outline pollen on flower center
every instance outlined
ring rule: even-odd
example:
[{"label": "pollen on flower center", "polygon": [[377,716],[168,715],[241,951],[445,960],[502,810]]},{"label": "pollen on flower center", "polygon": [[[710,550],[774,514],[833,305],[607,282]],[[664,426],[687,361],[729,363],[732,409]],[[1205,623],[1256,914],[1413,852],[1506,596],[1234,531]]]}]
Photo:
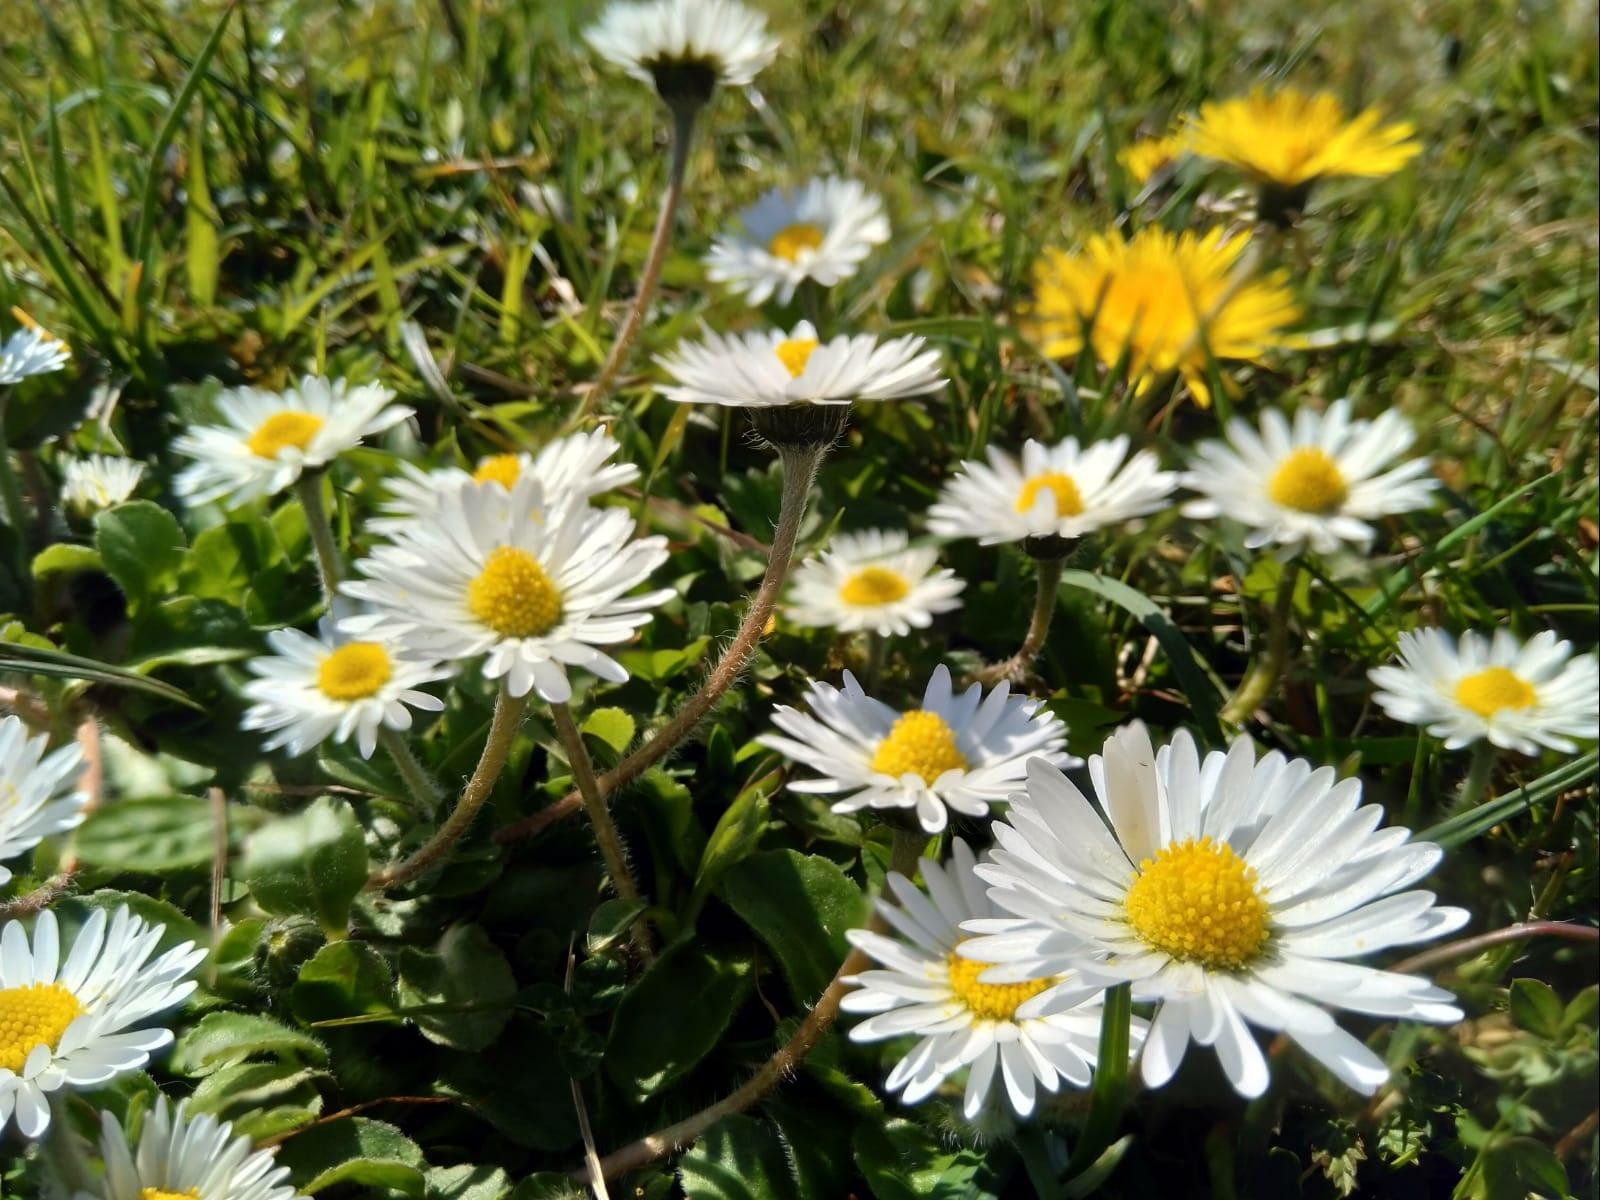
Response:
[{"label": "pollen on flower center", "polygon": [[1254,871],[1227,845],[1205,837],[1167,845],[1155,857],[1144,860],[1125,900],[1126,915],[1135,932],[1145,943],[1181,961],[1195,962],[1212,969],[1234,970],[1254,959],[1268,936],[1269,909],[1258,887]]},{"label": "pollen on flower center", "polygon": [[784,339],[775,348],[776,355],[790,375],[797,378],[803,373],[811,355],[819,346],[818,340],[813,338]]},{"label": "pollen on flower center", "polygon": [[1268,489],[1271,500],[1280,506],[1308,513],[1326,514],[1337,510],[1348,498],[1348,488],[1345,478],[1334,460],[1322,450],[1314,447],[1305,447],[1295,450],[1284,459],[1271,478]]},{"label": "pollen on flower center", "polygon": [[880,566],[866,566],[845,580],[839,591],[840,598],[845,604],[869,607],[889,604],[902,599],[909,594],[910,586],[904,576],[897,572]]},{"label": "pollen on flower center", "polygon": [[1494,666],[1464,677],[1456,685],[1455,698],[1462,706],[1487,719],[1506,709],[1522,710],[1531,707],[1537,702],[1537,694],[1534,688],[1507,668]]},{"label": "pollen on flower center", "polygon": [[957,745],[952,729],[938,714],[925,710],[912,710],[901,715],[878,747],[871,762],[871,770],[898,778],[906,774],[915,774],[930,785],[950,769],[965,770],[969,764]]},{"label": "pollen on flower center", "polygon": [[1031,511],[1041,491],[1049,491],[1054,497],[1056,518],[1081,515],[1084,509],[1081,493],[1075,481],[1068,475],[1057,472],[1045,472],[1026,479],[1015,506],[1017,512],[1026,513]]},{"label": "pollen on flower center", "polygon": [[475,482],[480,484],[494,482],[509,490],[516,484],[521,472],[521,458],[515,454],[499,454],[485,457],[480,462],[472,477]]},{"label": "pollen on flower center", "polygon": [[501,637],[516,638],[539,636],[557,624],[561,610],[561,596],[540,564],[528,553],[517,548],[501,546],[490,553],[482,571],[468,586],[466,603],[471,614]]},{"label": "pollen on flower center", "polygon": [[392,663],[386,650],[378,644],[366,642],[351,642],[339,647],[322,660],[318,673],[318,689],[330,699],[347,701],[367,698],[377,693],[392,676]]},{"label": "pollen on flower center", "polygon": [[32,983],[0,990],[0,1068],[20,1074],[31,1051],[40,1044],[54,1049],[69,1025],[84,1011],[76,996],[61,983]]},{"label": "pollen on flower center", "polygon": [[768,250],[773,256],[789,262],[796,262],[803,252],[817,249],[824,240],[824,233],[817,225],[802,222],[788,225],[772,237],[768,245]]},{"label": "pollen on flower center", "polygon": [[198,1200],[200,1192],[197,1187],[180,1192],[150,1187],[145,1187],[140,1190],[138,1200]]},{"label": "pollen on flower center", "polygon": [[948,982],[951,989],[973,1015],[987,1020],[1004,1021],[1013,1020],[1017,1008],[1053,985],[1057,981],[1051,978],[1004,984],[991,984],[980,982],[980,976],[992,968],[994,964],[964,958],[955,953],[947,955]]},{"label": "pollen on flower center", "polygon": [[265,458],[276,458],[283,450],[291,448],[304,450],[324,425],[324,419],[308,412],[285,410],[271,415],[259,425],[246,442],[247,448],[255,455]]}]

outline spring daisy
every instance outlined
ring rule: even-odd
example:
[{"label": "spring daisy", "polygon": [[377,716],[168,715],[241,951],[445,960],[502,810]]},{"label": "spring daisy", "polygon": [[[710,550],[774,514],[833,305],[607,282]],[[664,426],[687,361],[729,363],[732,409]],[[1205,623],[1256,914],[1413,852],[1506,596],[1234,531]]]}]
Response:
[{"label": "spring daisy", "polygon": [[47,909],[35,919],[32,945],[19,920],[0,928],[0,1132],[13,1116],[23,1136],[36,1140],[51,1121],[47,1096],[64,1088],[91,1088],[146,1065],[152,1053],[173,1041],[170,1029],[145,1027],[150,1018],[181,1003],[197,986],[186,978],[206,955],[189,941],[157,954],[165,928],[147,924],[123,905],[108,918],[105,909],[94,910],[77,933],[63,962],[56,916]]},{"label": "spring daisy", "polygon": [[653,85],[669,104],[679,99],[704,104],[716,86],[747,86],[775,55],[780,43],[768,33],[764,17],[735,0],[615,0],[585,36],[596,53],[637,80]]},{"label": "spring daisy", "polygon": [[572,696],[566,668],[575,665],[611,682],[625,682],[628,672],[598,648],[623,642],[650,619],[650,611],[675,594],[669,589],[628,595],[668,558],[662,537],[633,538],[633,517],[623,509],[596,510],[571,494],[547,507],[541,482],[525,474],[510,489],[477,487],[468,481],[440,495],[437,512],[394,531],[393,540],[356,564],[363,579],[344,584],[345,593],[368,603],[374,611],[341,621],[341,630],[354,639],[392,641],[412,655],[452,662],[485,655],[484,673],[519,697],[534,689],[548,702],[564,703]]},{"label": "spring daisy", "polygon": [[274,654],[253,659],[247,666],[258,677],[243,688],[244,695],[254,702],[241,721],[243,729],[273,731],[264,748],[270,750],[286,746],[293,755],[303,754],[329,738],[341,743],[354,737],[363,758],[372,757],[381,727],[405,732],[412,725],[411,709],[435,712],[444,709],[443,701],[416,688],[452,674],[437,663],[402,659],[397,646],[383,640],[354,640],[338,636],[318,638],[288,627],[269,634],[267,640]]},{"label": "spring daisy", "polygon": [[800,625],[830,627],[846,632],[870,631],[883,636],[904,636],[914,628],[928,628],[934,615],[960,608],[959,596],[966,584],[950,570],[936,568],[938,550],[931,547],[910,547],[907,534],[898,531],[870,530],[836,536],[826,551],[795,568],[788,615]]},{"label": "spring daisy", "polygon": [[1444,852],[1400,827],[1379,828],[1382,806],[1361,804],[1361,782],[1272,751],[1258,761],[1248,737],[1202,757],[1185,731],[1156,753],[1142,724],[1116,730],[1088,767],[1099,809],[1047,762],[1029,763],[1026,792],[1012,796],[1007,816],[993,825],[998,847],[978,872],[990,885],[989,898],[1013,917],[979,924],[962,952],[1005,965],[984,977],[995,982],[1032,978],[1074,965],[1088,984],[1131,982],[1134,1000],[1159,1004],[1143,1049],[1142,1074],[1148,1087],[1160,1087],[1174,1075],[1191,1041],[1210,1046],[1239,1094],[1257,1097],[1268,1084],[1268,1065],[1248,1026],[1285,1033],[1348,1086],[1370,1094],[1389,1078],[1385,1062],[1334,1022],[1328,1007],[1393,1019],[1451,1022],[1462,1018],[1452,995],[1420,979],[1346,961],[1393,947],[1431,940],[1465,924],[1468,911],[1437,906],[1433,892],[1405,889],[1433,869]]},{"label": "spring daisy", "polygon": [[256,1151],[250,1138],[235,1133],[232,1125],[208,1114],[188,1115],[182,1102],[174,1106],[160,1096],[143,1122],[136,1148],[130,1150],[126,1132],[113,1114],[102,1112],[100,1148],[105,1172],[95,1192],[79,1193],[76,1200],[302,1200],[288,1180],[289,1168],[274,1166],[274,1149]]},{"label": "spring daisy", "polygon": [[1293,425],[1277,409],[1264,411],[1259,432],[1240,419],[1228,422],[1225,439],[1202,443],[1184,483],[1205,497],[1185,504],[1184,515],[1201,518],[1227,517],[1251,527],[1245,543],[1248,547],[1278,546],[1281,557],[1290,557],[1307,547],[1318,553],[1331,553],[1346,543],[1365,548],[1375,536],[1370,520],[1426,507],[1435,484],[1426,457],[1389,466],[1415,442],[1415,432],[1405,417],[1391,408],[1372,421],[1351,420],[1349,400],[1340,399],[1321,414],[1305,406],[1295,413]]},{"label": "spring daisy", "polygon": [[11,881],[12,871],[3,864],[30,850],[43,840],[74,828],[82,822],[87,794],[73,789],[83,766],[83,755],[76,742],[47,753],[48,737],[42,734],[31,738],[26,724],[14,714],[0,721],[0,887]]},{"label": "spring daisy", "polygon": [[873,248],[889,240],[890,228],[881,199],[854,180],[825,177],[811,179],[799,188],[774,188],[739,214],[737,232],[717,238],[707,256],[709,278],[723,283],[755,305],[773,296],[786,305],[806,278],[828,288],[855,274]]},{"label": "spring daisy", "polygon": [[1118,152],[1118,161],[1131,178],[1138,184],[1143,185],[1159,172],[1171,166],[1188,150],[1186,140],[1181,134],[1140,139]]},{"label": "spring daisy", "polygon": [[757,741],[818,773],[819,778],[789,781],[794,792],[844,796],[832,806],[834,812],[847,813],[865,809],[913,809],[922,829],[935,834],[947,827],[949,810],[968,817],[985,817],[991,804],[1003,801],[1025,776],[1027,762],[1035,757],[1066,766],[1065,726],[1036,700],[1009,695],[1009,685],[1002,682],[985,697],[981,685],[973,684],[959,695],[953,693],[949,670],[942,665],[933,672],[919,708],[902,713],[866,695],[851,673],[845,671],[843,691],[814,680],[809,698],[814,717],[780,704],[774,711],[773,723],[782,733],[762,735]]},{"label": "spring daisy", "polygon": [[1035,299],[1024,323],[1026,332],[1053,359],[1076,355],[1087,345],[1103,365],[1111,368],[1126,356],[1128,376],[1140,393],[1168,373],[1178,372],[1199,404],[1210,404],[1207,374],[1210,359],[1258,362],[1283,340],[1283,330],[1300,315],[1282,270],[1258,278],[1251,273],[1244,254],[1251,240],[1247,233],[1229,237],[1220,228],[1201,235],[1187,232],[1176,235],[1149,225],[1125,240],[1118,231],[1091,238],[1081,253],[1047,250],[1034,267]]},{"label": "spring daisy", "polygon": [[13,313],[22,323],[22,327],[0,344],[0,386],[9,386],[33,376],[49,373],[62,369],[70,358],[70,350],[64,342],[45,331],[19,310],[13,309]]},{"label": "spring daisy", "polygon": [[91,513],[119,505],[132,497],[144,474],[144,465],[136,460],[102,455],[92,455],[69,461],[64,467],[60,502],[66,507],[81,513]]},{"label": "spring daisy", "polygon": [[986,450],[987,462],[965,460],[937,503],[929,509],[928,529],[942,537],[974,537],[986,545],[1038,537],[1078,538],[1096,530],[1164,508],[1179,476],[1161,470],[1158,458],[1148,450],[1128,456],[1129,439],[1121,436],[1081,447],[1074,437],[1050,446],[1031,439],[1024,444],[1020,462],[994,446]]},{"label": "spring daisy", "polygon": [[1427,629],[1401,634],[1398,665],[1378,667],[1369,674],[1377,690],[1375,700],[1392,719],[1424,727],[1453,750],[1483,739],[1500,748],[1534,756],[1541,746],[1566,754],[1578,749],[1571,738],[1593,740],[1600,735],[1600,665],[1594,652],[1574,658],[1572,645],[1548,630],[1521,644],[1508,630],[1498,629],[1491,635],[1467,632],[1458,644],[1443,630]]},{"label": "spring daisy", "polygon": [[[862,929],[848,932],[851,943],[882,966],[845,977],[854,989],[840,1003],[844,1013],[873,1014],[850,1030],[850,1040],[862,1043],[909,1036],[920,1039],[891,1071],[885,1087],[911,1105],[922,1101],[955,1072],[969,1067],[962,1108],[967,1120],[975,1119],[986,1106],[998,1070],[1010,1108],[1020,1118],[1032,1114],[1039,1086],[1052,1093],[1064,1082],[1079,1089],[1088,1086],[1097,1055],[1104,991],[1098,986],[1085,986],[1071,973],[1015,983],[992,984],[982,981],[987,965],[958,953],[965,941],[963,922],[999,916],[975,871],[975,858],[963,839],[956,838],[948,868],[925,858],[919,862],[926,893],[896,871],[885,881],[899,906],[880,898],[876,909],[900,936],[887,936]],[[1144,1037],[1144,1021],[1133,1021],[1131,1043],[1136,1049]]]},{"label": "spring daisy", "polygon": [[378,385],[349,386],[345,381],[306,376],[296,386],[279,393],[248,387],[221,392],[215,401],[222,425],[202,427],[181,435],[173,442],[174,451],[197,460],[176,478],[176,491],[194,506],[225,499],[237,504],[279,492],[296,482],[304,471],[324,466],[371,435],[382,432],[410,416],[412,409],[390,404],[394,393]]}]

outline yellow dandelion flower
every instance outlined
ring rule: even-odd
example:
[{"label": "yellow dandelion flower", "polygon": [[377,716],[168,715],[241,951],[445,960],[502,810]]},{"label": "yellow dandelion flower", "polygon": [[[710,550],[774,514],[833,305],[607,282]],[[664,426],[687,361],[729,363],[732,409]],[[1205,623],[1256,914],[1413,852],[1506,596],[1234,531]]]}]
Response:
[{"label": "yellow dandelion flower", "polygon": [[1141,139],[1126,147],[1118,155],[1118,161],[1131,178],[1141,186],[1147,183],[1155,174],[1171,165],[1188,150],[1186,140],[1180,133],[1166,136]]}]

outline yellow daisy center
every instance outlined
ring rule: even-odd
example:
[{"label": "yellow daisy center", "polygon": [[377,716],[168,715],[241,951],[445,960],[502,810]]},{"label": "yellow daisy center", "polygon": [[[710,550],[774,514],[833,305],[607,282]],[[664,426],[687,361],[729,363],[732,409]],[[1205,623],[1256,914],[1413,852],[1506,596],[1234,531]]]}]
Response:
[{"label": "yellow daisy center", "polygon": [[1017,983],[993,984],[980,982],[980,976],[992,968],[994,964],[963,958],[957,952],[947,955],[949,987],[974,1016],[988,1020],[1003,1021],[1013,1020],[1017,1008],[1054,984],[1055,979],[1047,978]]},{"label": "yellow daisy center", "polygon": [[968,762],[957,745],[953,730],[938,714],[924,710],[913,710],[900,716],[877,749],[871,763],[872,770],[898,778],[906,774],[915,774],[931,785],[947,770],[967,768]]},{"label": "yellow daisy center", "polygon": [[794,263],[802,252],[818,248],[824,239],[823,230],[816,225],[802,222],[787,226],[774,235],[768,245],[769,252],[775,257]]},{"label": "yellow daisy center", "polygon": [[799,377],[804,371],[811,355],[819,346],[818,340],[813,338],[784,339],[774,348],[777,357],[792,377]]},{"label": "yellow daisy center", "polygon": [[139,1200],[199,1200],[199,1188],[191,1188],[186,1191],[180,1192],[150,1187],[146,1187],[140,1190]]},{"label": "yellow daisy center", "polygon": [[850,576],[842,585],[839,592],[840,599],[848,605],[869,607],[886,605],[904,598],[910,592],[910,585],[904,576],[897,572],[880,566],[867,566]]},{"label": "yellow daisy center", "polygon": [[1234,970],[1253,960],[1268,936],[1269,911],[1252,870],[1227,846],[1206,837],[1171,844],[1141,863],[1138,874],[1125,899],[1127,919],[1143,942],[1181,961],[1194,962],[1211,969]]},{"label": "yellow daisy center", "polygon": [[521,470],[521,460],[517,454],[499,454],[485,457],[480,462],[472,477],[479,484],[494,482],[509,490],[518,480]]},{"label": "yellow daisy center", "polygon": [[1348,498],[1348,485],[1336,462],[1323,450],[1311,446],[1295,450],[1285,458],[1274,473],[1268,485],[1269,496],[1277,505],[1307,513],[1326,514],[1336,511]]},{"label": "yellow daisy center", "polygon": [[1537,694],[1534,688],[1513,672],[1504,667],[1494,666],[1462,678],[1455,688],[1455,699],[1464,707],[1484,718],[1490,718],[1503,709],[1521,710],[1531,707],[1537,702]]},{"label": "yellow daisy center", "polygon": [[1041,491],[1048,491],[1054,494],[1056,516],[1060,518],[1080,515],[1084,510],[1081,492],[1073,479],[1068,475],[1056,472],[1045,472],[1026,479],[1015,506],[1016,512],[1023,513],[1031,511]]},{"label": "yellow daisy center", "polygon": [[293,410],[285,410],[271,415],[259,425],[246,442],[247,448],[255,455],[265,458],[277,458],[282,451],[291,448],[304,450],[324,425],[324,419],[311,413]]},{"label": "yellow daisy center", "polygon": [[36,983],[0,989],[0,1067],[20,1074],[31,1050],[44,1044],[54,1050],[69,1025],[84,1011],[76,996],[60,983]]},{"label": "yellow daisy center", "polygon": [[561,595],[534,556],[517,548],[502,546],[491,552],[482,571],[467,587],[467,606],[472,615],[502,637],[515,638],[538,636],[548,631],[558,621],[561,610]]},{"label": "yellow daisy center", "polygon": [[389,654],[378,643],[352,642],[339,647],[322,660],[318,673],[318,688],[329,699],[347,701],[364,699],[377,693],[392,677],[392,665]]}]

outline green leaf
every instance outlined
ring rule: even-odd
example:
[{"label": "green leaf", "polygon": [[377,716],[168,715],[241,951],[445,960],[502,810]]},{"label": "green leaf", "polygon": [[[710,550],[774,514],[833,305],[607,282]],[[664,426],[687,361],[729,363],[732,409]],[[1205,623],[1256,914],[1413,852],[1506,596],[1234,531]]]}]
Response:
[{"label": "green leaf", "polygon": [[[446,1054],[437,1083],[440,1091],[461,1098],[502,1136],[519,1146],[559,1155],[575,1149],[580,1140],[562,1048],[540,1023],[521,1018],[514,1021],[489,1054]],[[506,1063],[516,1063],[516,1070],[507,1072]]]},{"label": "green leaf", "polygon": [[884,1122],[862,1122],[853,1141],[856,1162],[877,1200],[997,1200],[982,1154],[972,1149],[947,1150],[928,1132],[910,1121],[897,1119]]},{"label": "green leaf", "polygon": [[287,1141],[277,1154],[277,1165],[288,1166],[300,1192],[310,1196],[336,1184],[356,1184],[399,1191],[410,1197],[422,1197],[426,1188],[422,1150],[393,1125],[357,1116],[314,1127]]},{"label": "green leaf", "polygon": [[203,708],[180,689],[160,680],[149,678],[126,669],[62,651],[8,641],[0,644],[0,670],[72,679],[140,691],[198,710]]},{"label": "green leaf", "polygon": [[175,582],[186,546],[183,531],[170,513],[152,502],[139,500],[126,503],[96,515],[94,522],[94,543],[105,569],[124,591],[131,607],[138,608],[150,597],[170,589]]},{"label": "green leaf", "polygon": [[586,952],[589,957],[599,956],[618,944],[638,917],[646,910],[647,904],[641,899],[611,898],[596,907],[590,921],[586,937]]},{"label": "green leaf", "polygon": [[727,869],[754,850],[767,823],[768,803],[764,790],[746,787],[723,813],[708,838],[697,869],[691,909],[697,909],[700,901],[713,890]]},{"label": "green leaf", "polygon": [[224,1067],[260,1056],[270,1056],[283,1061],[326,1066],[327,1050],[317,1038],[263,1015],[225,1011],[215,1011],[205,1015],[196,1025],[179,1036],[168,1063],[169,1068],[177,1074],[193,1077],[208,1075]]},{"label": "green leaf", "polygon": [[845,932],[866,923],[867,903],[860,890],[837,865],[825,858],[785,849],[757,853],[733,865],[723,877],[721,897],[760,936],[778,958],[796,1001],[805,1006],[827,987],[849,950]]},{"label": "green leaf", "polygon": [[233,1123],[237,1131],[257,1138],[308,1125],[322,1111],[323,1103],[316,1083],[326,1073],[291,1062],[246,1062],[226,1066],[204,1077],[186,1102],[190,1112],[206,1112]]},{"label": "green leaf", "polygon": [[395,1005],[395,989],[391,971],[379,952],[365,943],[342,940],[326,944],[302,967],[290,993],[290,1006],[296,1018],[305,1023],[392,1011]]},{"label": "green leaf", "polygon": [[107,869],[160,874],[208,865],[213,858],[215,836],[210,803],[203,798],[179,795],[118,801],[104,805],[92,813],[77,833],[77,851],[86,864]]},{"label": "green leaf", "polygon": [[1548,772],[1524,788],[1492,798],[1432,826],[1417,835],[1418,840],[1433,842],[1447,849],[1464,844],[1497,825],[1565,791],[1582,785],[1595,776],[1600,766],[1600,752],[1592,751]]},{"label": "green leaf", "polygon": [[1509,991],[1509,1012],[1516,1025],[1523,1029],[1547,1038],[1555,1038],[1562,1032],[1564,1007],[1554,989],[1543,981],[1531,978],[1518,978],[1511,983]]},{"label": "green leaf", "polygon": [[323,796],[298,814],[283,817],[253,834],[246,845],[240,873],[257,903],[265,911],[279,915],[301,914],[313,917],[324,930],[342,935],[347,925],[351,903],[368,878],[368,863],[363,831],[348,802]]},{"label": "green leaf", "polygon": [[642,1099],[660,1091],[688,1073],[713,1048],[747,994],[753,981],[750,960],[718,954],[696,942],[681,942],[668,949],[624,996],[616,1011],[604,1061],[609,1077],[632,1096]]},{"label": "green leaf", "polygon": [[435,1008],[448,1011],[409,1014],[425,1037],[438,1044],[465,1051],[481,1051],[494,1041],[509,1020],[516,983],[506,959],[481,927],[464,923],[448,929],[431,952],[407,947],[399,957],[399,996],[402,1009]]},{"label": "green leaf", "polygon": [[769,1126],[738,1113],[723,1118],[705,1132],[680,1161],[679,1178],[685,1195],[700,1200],[798,1200],[794,1183],[789,1174],[782,1146]]},{"label": "green leaf", "polygon": [[499,1200],[511,1189],[511,1183],[504,1171],[497,1167],[465,1165],[429,1169],[425,1175],[427,1200]]},{"label": "green leaf", "polygon": [[58,542],[47,547],[35,555],[32,564],[32,575],[37,579],[56,573],[69,574],[87,571],[103,570],[104,566],[100,556],[93,547],[63,542]]},{"label": "green leaf", "polygon": [[623,709],[612,707],[594,709],[582,724],[583,733],[599,740],[618,755],[624,752],[632,741],[636,730],[636,723],[633,717]]}]

